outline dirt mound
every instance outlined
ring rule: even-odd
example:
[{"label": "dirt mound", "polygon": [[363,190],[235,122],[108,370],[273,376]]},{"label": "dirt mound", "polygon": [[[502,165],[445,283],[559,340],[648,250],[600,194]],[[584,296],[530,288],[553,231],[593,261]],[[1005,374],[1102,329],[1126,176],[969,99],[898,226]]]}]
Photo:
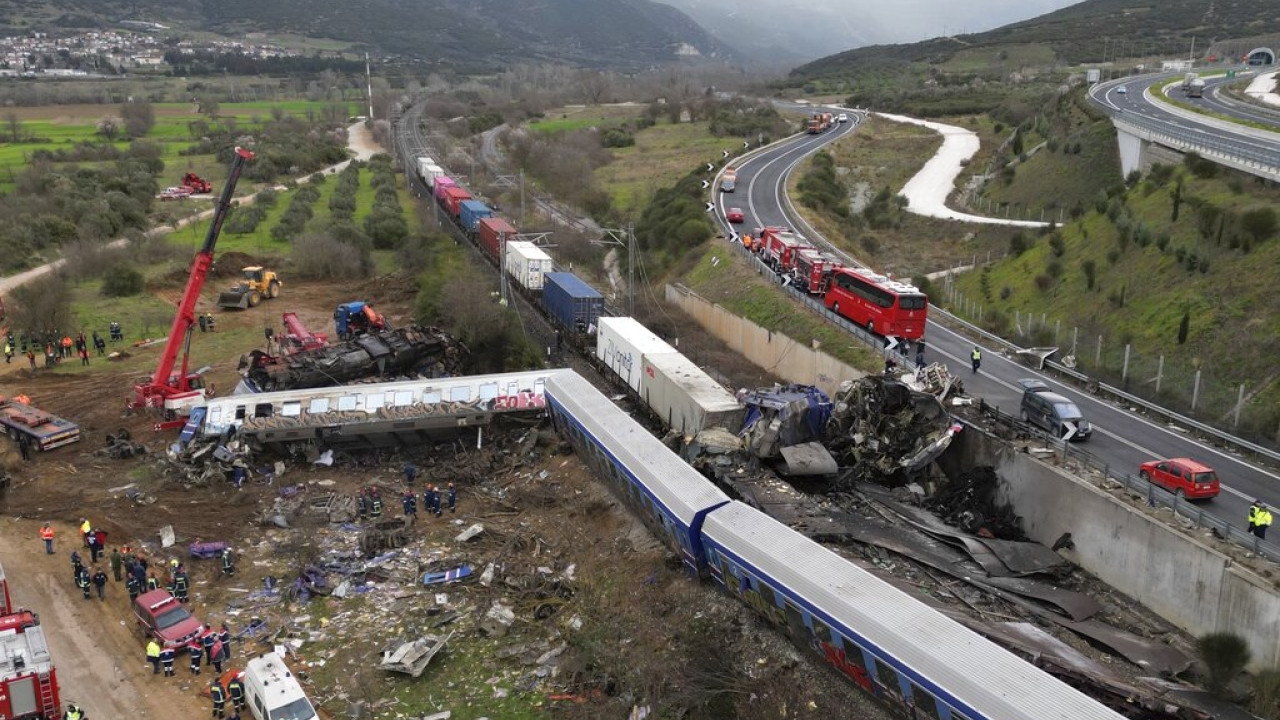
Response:
[{"label": "dirt mound", "polygon": [[210,272],[210,277],[221,278],[239,277],[243,268],[249,266],[264,266],[270,268],[278,264],[269,259],[250,255],[246,253],[234,251],[218,254],[214,265]]}]

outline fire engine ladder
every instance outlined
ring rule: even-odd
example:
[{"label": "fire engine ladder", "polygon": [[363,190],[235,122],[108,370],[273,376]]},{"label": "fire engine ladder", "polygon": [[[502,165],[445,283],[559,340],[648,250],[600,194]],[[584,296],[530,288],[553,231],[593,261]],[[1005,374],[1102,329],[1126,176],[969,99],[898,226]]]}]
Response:
[{"label": "fire engine ladder", "polygon": [[56,713],[55,702],[55,692],[54,685],[52,680],[53,676],[52,672],[38,673],[38,676],[40,701],[39,706],[43,713]]}]

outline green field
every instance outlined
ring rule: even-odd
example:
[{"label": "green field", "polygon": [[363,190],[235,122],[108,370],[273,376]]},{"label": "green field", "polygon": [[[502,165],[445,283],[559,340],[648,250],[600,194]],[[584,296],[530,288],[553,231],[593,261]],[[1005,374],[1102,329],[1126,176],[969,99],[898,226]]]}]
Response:
[{"label": "green field", "polygon": [[732,138],[719,138],[709,134],[707,122],[673,124],[664,123],[637,132],[635,146],[612,150],[615,160],[593,172],[594,177],[613,198],[614,207],[626,214],[639,214],[657,190],[672,185],[700,164],[710,161],[720,162],[722,150],[734,151],[741,148],[741,142]]},{"label": "green field", "polygon": [[643,106],[636,105],[597,105],[595,106],[567,106],[546,112],[544,119],[529,123],[528,127],[536,132],[555,133],[599,127],[614,127],[639,119]]}]

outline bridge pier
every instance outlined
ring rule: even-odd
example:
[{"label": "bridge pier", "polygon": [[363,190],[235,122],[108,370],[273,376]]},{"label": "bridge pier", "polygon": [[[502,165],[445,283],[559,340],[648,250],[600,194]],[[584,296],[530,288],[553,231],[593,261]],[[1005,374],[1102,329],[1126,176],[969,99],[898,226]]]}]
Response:
[{"label": "bridge pier", "polygon": [[1141,171],[1144,167],[1150,142],[1135,134],[1127,132],[1125,128],[1118,125],[1116,127],[1118,144],[1123,176],[1127,177],[1132,171],[1137,170]]}]

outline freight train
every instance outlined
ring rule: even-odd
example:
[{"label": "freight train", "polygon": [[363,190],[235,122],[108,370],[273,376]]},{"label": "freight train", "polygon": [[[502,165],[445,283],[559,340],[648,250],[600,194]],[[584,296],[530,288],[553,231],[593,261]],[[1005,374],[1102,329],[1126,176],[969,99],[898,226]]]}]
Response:
[{"label": "freight train", "polygon": [[418,176],[462,235],[472,241],[499,272],[504,273],[521,293],[542,310],[569,343],[584,350],[617,379],[628,386],[647,407],[669,427],[690,438],[708,427],[718,426],[737,432],[746,413],[736,397],[672,347],[631,318],[607,317],[602,294],[571,272],[556,272],[553,259],[534,243],[520,240],[517,228],[449,177],[431,171],[424,156],[417,161]]},{"label": "freight train", "polygon": [[941,720],[1123,720],[1118,714],[904,592],[758,510],[731,499],[659,441],[578,374],[566,371],[547,378],[544,401],[557,429],[595,471],[681,559],[689,573],[742,600],[803,649],[812,652],[866,692],[907,717]]},{"label": "freight train", "polygon": [[923,336],[927,320],[928,298],[922,291],[912,285],[900,282],[865,268],[847,267],[837,258],[817,248],[801,235],[786,227],[768,226],[742,236],[742,244],[791,284],[823,299],[824,305],[832,312],[874,333],[914,340]]}]

